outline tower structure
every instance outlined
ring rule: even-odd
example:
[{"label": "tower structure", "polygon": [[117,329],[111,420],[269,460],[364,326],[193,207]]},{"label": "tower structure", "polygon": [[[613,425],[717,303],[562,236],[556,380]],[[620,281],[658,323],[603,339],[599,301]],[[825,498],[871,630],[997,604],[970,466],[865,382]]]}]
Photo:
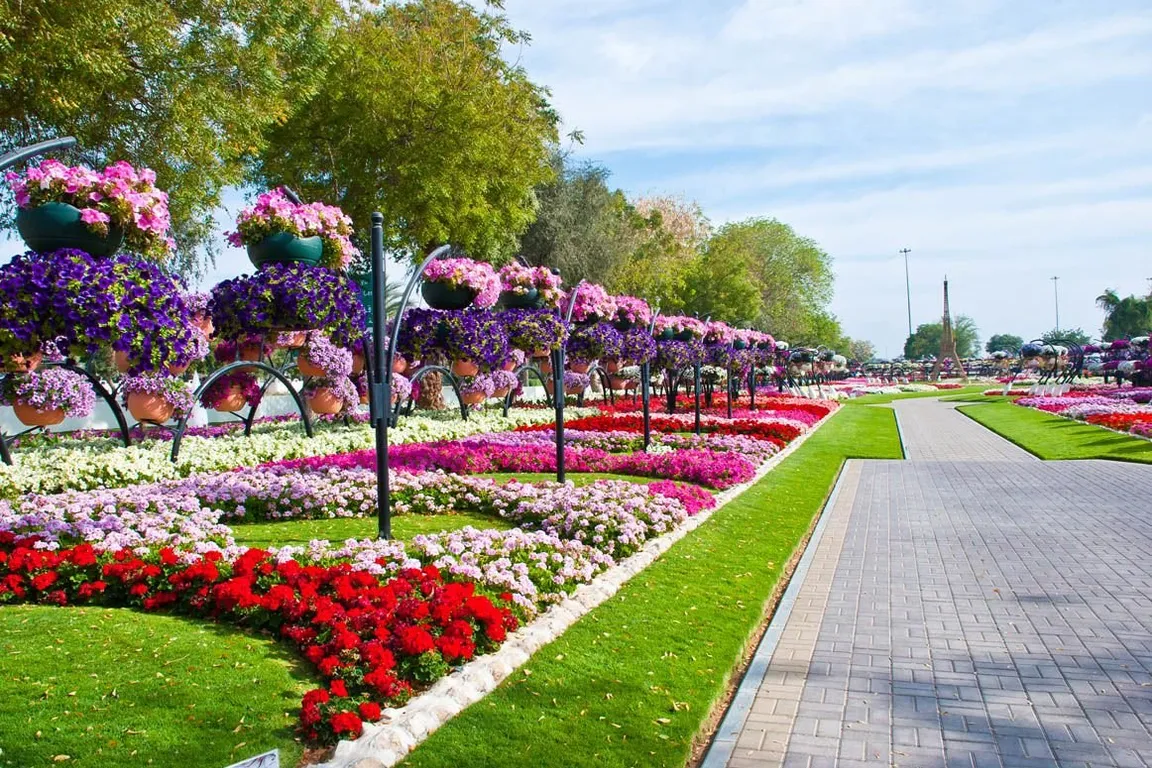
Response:
[{"label": "tower structure", "polygon": [[942,332],[939,353],[931,371],[930,381],[938,381],[946,359],[951,359],[954,363],[964,382],[968,381],[967,373],[956,351],[956,344],[950,315],[948,281],[945,276],[943,287],[943,303]]}]

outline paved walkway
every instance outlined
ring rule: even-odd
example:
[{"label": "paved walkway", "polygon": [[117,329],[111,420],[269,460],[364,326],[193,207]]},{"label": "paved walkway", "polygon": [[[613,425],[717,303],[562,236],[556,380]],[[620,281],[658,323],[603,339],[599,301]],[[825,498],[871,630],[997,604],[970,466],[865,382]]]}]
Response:
[{"label": "paved walkway", "polygon": [[705,762],[706,768],[857,766],[1149,766],[1152,757],[1152,466],[1099,461],[1041,462],[936,400],[905,400],[895,405],[906,446],[907,461],[851,461],[846,467],[838,493],[818,528],[819,541],[806,557],[811,565],[785,598],[792,612],[770,629]]}]

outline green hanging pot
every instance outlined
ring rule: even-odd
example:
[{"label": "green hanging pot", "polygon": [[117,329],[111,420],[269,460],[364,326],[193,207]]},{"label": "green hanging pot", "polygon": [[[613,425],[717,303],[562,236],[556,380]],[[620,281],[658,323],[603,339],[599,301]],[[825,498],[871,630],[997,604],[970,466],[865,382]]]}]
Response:
[{"label": "green hanging pot", "polygon": [[527,293],[521,294],[505,291],[500,294],[499,301],[500,305],[506,308],[515,309],[537,309],[541,308],[541,304],[538,289],[533,287],[529,289]]},{"label": "green hanging pot", "polygon": [[281,263],[298,262],[310,265],[318,265],[323,255],[323,239],[319,236],[301,237],[285,232],[277,232],[269,235],[260,241],[247,246],[247,251],[252,264],[258,268],[267,263]]},{"label": "green hanging pot", "polygon": [[685,342],[691,341],[694,337],[692,331],[680,331],[674,335],[674,339],[678,341]]},{"label": "green hanging pot", "polygon": [[107,257],[117,252],[123,242],[124,234],[121,228],[109,225],[107,236],[101,236],[90,231],[81,218],[81,210],[67,203],[49,202],[36,207],[18,210],[16,218],[17,229],[30,250],[40,253],[45,253],[67,248],[80,250],[97,257]]},{"label": "green hanging pot", "polygon": [[674,336],[674,331],[670,328],[665,328],[654,337],[658,340],[669,341],[673,340]]},{"label": "green hanging pot", "polygon": [[424,281],[421,286],[421,293],[425,301],[432,309],[445,310],[458,310],[466,308],[472,305],[477,295],[477,291],[464,287],[452,287],[442,283]]}]

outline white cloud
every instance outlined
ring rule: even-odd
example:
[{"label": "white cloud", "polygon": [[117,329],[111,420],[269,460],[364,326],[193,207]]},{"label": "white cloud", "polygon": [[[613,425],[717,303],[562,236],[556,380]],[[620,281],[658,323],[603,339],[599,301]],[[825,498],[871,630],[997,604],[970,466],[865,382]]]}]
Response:
[{"label": "white cloud", "polygon": [[866,37],[889,34],[916,25],[922,18],[909,0],[776,0],[746,0],[732,15],[722,32],[723,38],[741,41],[766,41],[834,46]]}]

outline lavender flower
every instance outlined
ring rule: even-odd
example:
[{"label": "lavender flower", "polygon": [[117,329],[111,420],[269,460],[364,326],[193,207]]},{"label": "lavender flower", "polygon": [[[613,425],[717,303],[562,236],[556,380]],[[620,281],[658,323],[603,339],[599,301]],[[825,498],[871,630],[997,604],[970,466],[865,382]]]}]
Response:
[{"label": "lavender flower", "polygon": [[566,353],[572,360],[589,362],[604,358],[615,358],[621,355],[622,338],[620,333],[611,325],[605,322],[579,327],[571,331],[566,346]]},{"label": "lavender flower", "polygon": [[162,374],[145,374],[134,376],[127,376],[122,383],[122,392],[125,404],[129,395],[136,394],[153,395],[158,396],[174,408],[177,416],[181,415],[191,410],[195,402],[194,394],[189,384],[176,377]]},{"label": "lavender flower", "polygon": [[314,365],[324,370],[329,377],[347,377],[351,375],[352,369],[352,350],[336,347],[321,331],[310,331],[307,336],[306,346],[302,353]]},{"label": "lavender flower", "polygon": [[51,367],[22,374],[15,374],[5,377],[0,387],[0,402],[6,405],[21,403],[42,410],[53,410],[62,409],[68,417],[81,418],[92,414],[95,398],[93,389],[85,377],[73,371],[55,367]]}]

